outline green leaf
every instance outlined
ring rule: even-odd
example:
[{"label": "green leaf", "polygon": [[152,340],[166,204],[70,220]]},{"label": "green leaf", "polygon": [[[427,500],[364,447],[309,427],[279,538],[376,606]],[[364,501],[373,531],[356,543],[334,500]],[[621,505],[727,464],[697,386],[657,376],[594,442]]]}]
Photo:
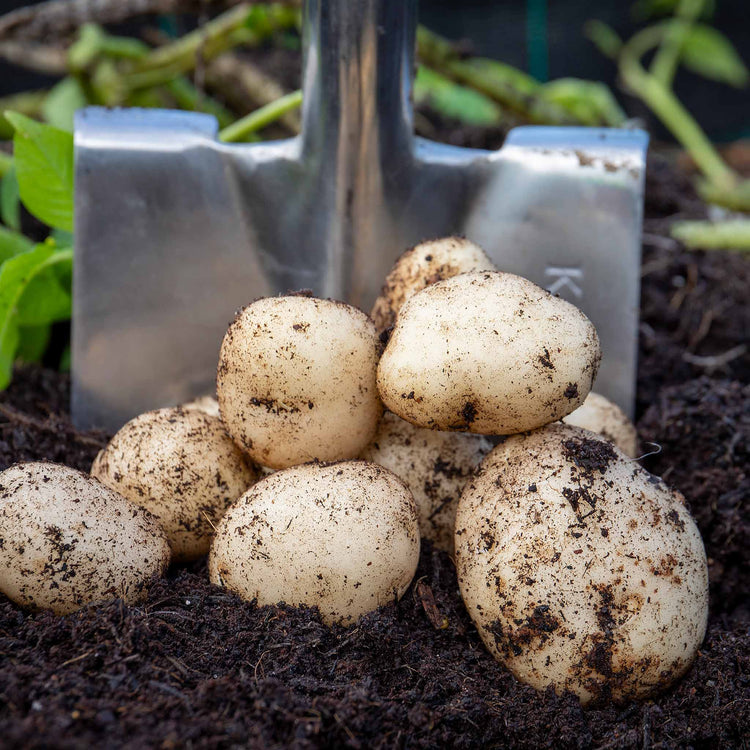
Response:
[{"label": "green leaf", "polygon": [[574,115],[583,125],[598,126],[620,127],[627,118],[608,86],[602,83],[572,78],[563,78],[544,84],[542,95],[546,100],[564,107]]},{"label": "green leaf", "polygon": [[77,78],[70,76],[65,78],[53,87],[45,99],[42,108],[43,117],[52,126],[69,132],[73,132],[73,118],[76,111],[86,106],[88,102],[85,92],[80,82]]},{"label": "green leaf", "polygon": [[721,33],[713,27],[702,24],[694,24],[688,32],[681,53],[681,62],[685,67],[702,76],[714,80],[739,88],[745,87],[748,83],[750,76],[748,69],[728,39]]},{"label": "green leaf", "polygon": [[18,184],[14,164],[0,181],[0,221],[12,229],[20,232],[20,201]]},{"label": "green leaf", "polygon": [[17,309],[19,324],[23,326],[37,326],[70,319],[71,315],[71,297],[70,288],[66,289],[53,268],[47,268],[31,280],[18,301]]},{"label": "green leaf", "polygon": [[37,122],[18,113],[6,112],[5,117],[15,127],[14,148],[15,164],[21,200],[29,211],[40,220],[55,228],[73,231],[73,134]]},{"label": "green leaf", "polygon": [[72,250],[55,250],[51,244],[39,244],[28,251],[8,259],[0,267],[0,389],[7,387],[12,375],[12,367],[16,350],[19,344],[19,304],[22,297],[35,279],[58,264],[67,264],[72,258]]},{"label": "green leaf", "polygon": [[428,68],[420,65],[414,84],[414,95],[416,103],[426,103],[444,117],[462,122],[474,126],[491,126],[499,124],[502,118],[502,111],[500,106],[483,94],[456,83]]},{"label": "green leaf", "polygon": [[41,325],[39,326],[22,326],[19,331],[20,338],[16,354],[16,358],[28,363],[40,363],[46,350],[51,336],[51,325]]},{"label": "green leaf", "polygon": [[10,229],[0,226],[0,264],[8,259],[31,249],[34,244],[30,239],[19,233]]}]

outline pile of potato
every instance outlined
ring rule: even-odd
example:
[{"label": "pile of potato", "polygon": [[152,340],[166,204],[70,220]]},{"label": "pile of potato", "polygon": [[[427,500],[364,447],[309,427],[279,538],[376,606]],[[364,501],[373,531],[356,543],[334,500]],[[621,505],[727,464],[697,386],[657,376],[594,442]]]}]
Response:
[{"label": "pile of potato", "polygon": [[64,612],[111,597],[137,601],[170,561],[189,561],[208,553],[210,579],[250,601],[317,606],[325,622],[347,624],[404,593],[416,572],[421,535],[455,556],[459,584],[466,606],[489,650],[520,679],[536,687],[574,691],[581,699],[642,697],[674,681],[688,668],[704,635],[707,616],[707,568],[701,539],[681,496],[636,465],[636,431],[615,405],[590,392],[601,356],[595,328],[579,309],[520,277],[497,271],[481,249],[460,237],[417,245],[397,261],[370,316],[349,305],[299,294],[258,300],[237,314],[222,343],[217,374],[217,398],[142,414],[124,426],[95,460],[90,477],[50,463],[15,466],[0,475],[0,590],[21,605]]}]

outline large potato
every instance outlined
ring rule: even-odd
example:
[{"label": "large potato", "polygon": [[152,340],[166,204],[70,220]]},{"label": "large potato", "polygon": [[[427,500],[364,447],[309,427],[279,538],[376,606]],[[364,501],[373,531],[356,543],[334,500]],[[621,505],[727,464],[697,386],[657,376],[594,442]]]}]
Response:
[{"label": "large potato", "polygon": [[401,480],[381,466],[361,461],[351,461],[325,465],[314,463],[279,471],[256,484],[228,511],[218,527],[209,558],[210,581],[229,588],[248,601],[256,599],[259,605],[280,603],[318,607],[325,623],[351,624],[366,613],[403,595],[416,570],[420,547],[417,515],[413,498]]},{"label": "large potato", "polygon": [[378,330],[382,331],[394,325],[398,312],[405,301],[419,291],[436,282],[470,271],[497,270],[482,248],[463,237],[452,236],[423,242],[404,252],[396,261],[388,275],[380,295],[375,301],[371,314]]},{"label": "large potato", "polygon": [[563,419],[565,423],[593,431],[613,442],[618,448],[631,458],[635,458],[638,450],[638,438],[636,428],[619,406],[603,396],[592,391],[588,395],[582,405]]},{"label": "large potato", "polygon": [[417,426],[491,434],[509,434],[536,428],[567,415],[583,402],[598,370],[600,351],[596,329],[580,310],[519,276],[498,272],[466,273],[430,286],[410,298],[402,308],[378,369],[378,386],[383,401],[389,410]]},{"label": "large potato", "polygon": [[135,418],[122,427],[95,460],[91,468],[92,475],[133,502],[145,508],[153,514],[166,533],[174,561],[189,561],[206,554],[209,549],[214,527],[229,506],[259,478],[260,472],[231,439],[220,420],[197,409],[168,408],[145,413]]},{"label": "large potato", "polygon": [[0,474],[0,591],[19,605],[36,609],[49,609],[59,614],[68,613],[88,604],[119,598],[129,602],[137,602],[146,596],[148,585],[152,578],[163,573],[169,562],[169,548],[166,538],[156,522],[148,513],[88,475],[59,464],[35,462],[15,465]]},{"label": "large potato", "polygon": [[222,418],[235,441],[249,453],[257,463],[276,469],[317,459],[327,461],[355,458],[373,438],[382,410],[375,381],[380,345],[373,321],[361,311],[344,303],[301,296],[262,299],[245,308],[230,326],[222,343],[217,380],[218,399]]},{"label": "large potato", "polygon": [[459,584],[464,601],[488,649],[521,680],[540,690],[552,685],[557,692],[572,690],[584,703],[601,697],[621,701],[646,697],[675,681],[688,669],[706,632],[708,595],[707,563],[700,535],[680,496],[625,456],[608,441],[588,431],[558,423],[532,433],[510,437],[486,458],[476,479],[470,480],[460,500],[456,524],[456,558]]},{"label": "large potato", "polygon": [[382,465],[400,477],[410,489],[417,505],[421,537],[429,539],[439,548],[452,554],[456,510],[463,487],[493,446],[484,436],[474,434],[438,431],[417,427],[386,411],[373,443],[361,454],[363,459]]}]

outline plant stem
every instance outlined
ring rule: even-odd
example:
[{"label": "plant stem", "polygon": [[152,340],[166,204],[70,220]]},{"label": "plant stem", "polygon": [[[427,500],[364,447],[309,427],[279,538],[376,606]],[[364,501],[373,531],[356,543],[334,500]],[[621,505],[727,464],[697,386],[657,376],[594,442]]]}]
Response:
[{"label": "plant stem", "polygon": [[730,250],[744,252],[750,251],[750,219],[738,219],[715,223],[708,221],[688,221],[675,223],[671,229],[671,236],[692,249],[719,250]]},{"label": "plant stem", "polygon": [[623,47],[619,63],[619,70],[623,81],[628,88],[643,100],[690,154],[699,168],[710,182],[722,190],[731,190],[738,182],[737,176],[723,161],[709,139],[689,112],[670,89],[662,84],[660,80],[643,68],[640,61],[643,54],[660,43],[665,31],[665,25],[661,24],[643,30],[630,39]]},{"label": "plant stem", "polygon": [[700,15],[703,9],[705,0],[681,0],[677,8],[674,19],[667,24],[665,34],[654,58],[649,72],[666,88],[671,88],[682,51],[683,46],[694,23]]},{"label": "plant stem", "polygon": [[206,112],[215,116],[221,128],[227,127],[236,120],[235,116],[218,101],[201,92],[186,78],[181,76],[168,83],[166,87],[169,92],[174,98],[179,108],[194,111]]},{"label": "plant stem", "polygon": [[236,142],[246,140],[253,134],[279,119],[285,114],[299,107],[302,101],[302,92],[298,90],[286,95],[267,105],[258,109],[219,132],[219,140],[226,142]]}]

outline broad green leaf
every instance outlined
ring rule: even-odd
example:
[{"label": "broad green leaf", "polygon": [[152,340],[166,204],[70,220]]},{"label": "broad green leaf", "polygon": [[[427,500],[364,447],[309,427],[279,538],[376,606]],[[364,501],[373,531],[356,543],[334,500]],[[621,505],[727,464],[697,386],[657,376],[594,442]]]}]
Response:
[{"label": "broad green leaf", "polygon": [[608,86],[599,82],[570,78],[555,80],[544,85],[542,95],[545,99],[564,107],[572,113],[583,125],[618,127],[625,121],[626,117]]},{"label": "broad green leaf", "polygon": [[456,83],[424,66],[419,66],[414,85],[415,102],[428,104],[442,116],[474,126],[491,126],[499,124],[502,118],[502,111],[500,106],[483,94]]},{"label": "broad green leaf", "polygon": [[55,268],[47,268],[34,277],[29,283],[19,299],[17,307],[19,325],[25,326],[36,326],[64,320],[69,320],[71,316],[71,297],[70,288],[66,289],[55,272]]},{"label": "broad green leaf", "polygon": [[55,243],[58,248],[70,248],[73,244],[73,234],[67,231],[58,229],[55,229],[51,232],[50,237]]},{"label": "broad green leaf", "polygon": [[15,170],[15,165],[13,165],[0,181],[0,221],[12,229],[20,232],[20,205],[19,190]]},{"label": "broad green leaf", "polygon": [[51,332],[51,325],[40,325],[38,326],[22,326],[19,330],[20,338],[16,354],[16,358],[28,363],[39,363],[42,359],[49,343]]},{"label": "broad green leaf", "polygon": [[0,388],[5,388],[11,379],[14,356],[19,343],[19,314],[18,309],[20,300],[35,278],[57,265],[69,262],[72,258],[72,250],[56,250],[50,244],[40,244],[25,252],[7,260],[0,266]]},{"label": "broad green leaf", "polygon": [[14,148],[15,166],[21,200],[29,211],[40,220],[53,227],[73,231],[73,134],[37,122],[17,113],[7,112],[5,117],[15,127]]},{"label": "broad green leaf", "polygon": [[750,76],[748,69],[730,42],[721,32],[710,26],[702,24],[695,24],[689,30],[681,52],[681,62],[685,67],[702,76],[714,80],[739,88],[745,87],[748,83]]},{"label": "broad green leaf", "polygon": [[23,235],[15,231],[0,226],[0,263],[14,256],[27,251],[33,247],[34,243],[29,239]]},{"label": "broad green leaf", "polygon": [[77,78],[70,76],[65,78],[52,88],[44,101],[42,108],[42,114],[47,123],[55,127],[69,132],[73,132],[73,121],[74,115],[77,110],[87,106],[88,102],[86,95],[80,82]]}]

